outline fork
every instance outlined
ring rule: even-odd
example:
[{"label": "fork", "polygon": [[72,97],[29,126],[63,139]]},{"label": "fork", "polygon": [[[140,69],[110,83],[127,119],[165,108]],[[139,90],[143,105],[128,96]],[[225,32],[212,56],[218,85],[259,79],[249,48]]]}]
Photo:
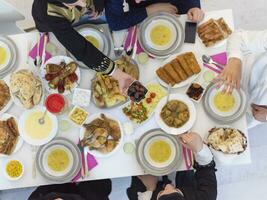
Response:
[{"label": "fork", "polygon": [[31,145],[32,157],[32,176],[35,180],[36,176],[36,170],[37,172],[36,167],[36,155],[38,150],[38,146]]}]

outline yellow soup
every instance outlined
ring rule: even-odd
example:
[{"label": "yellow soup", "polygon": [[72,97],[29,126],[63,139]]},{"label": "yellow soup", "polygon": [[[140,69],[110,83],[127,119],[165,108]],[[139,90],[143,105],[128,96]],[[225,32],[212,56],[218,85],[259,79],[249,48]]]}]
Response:
[{"label": "yellow soup", "polygon": [[67,152],[62,149],[60,149],[59,148],[51,151],[48,156],[48,165],[50,169],[57,172],[61,172],[65,170],[66,170],[69,165],[70,159],[69,161],[69,157],[67,153]]},{"label": "yellow soup", "polygon": [[29,114],[29,115],[25,122],[25,129],[27,134],[33,139],[41,140],[47,138],[51,132],[52,130],[52,122],[51,118],[47,115],[45,116],[45,120],[44,124],[40,124],[38,120],[43,116],[43,112],[39,111],[37,111]]},{"label": "yellow soup", "polygon": [[152,42],[157,45],[161,46],[165,46],[166,45],[170,42],[171,38],[171,33],[172,35],[170,28],[164,25],[158,25],[154,27],[153,27],[150,33],[150,37]]},{"label": "yellow soup", "polygon": [[149,155],[152,160],[157,163],[163,163],[170,159],[171,153],[171,149],[170,145],[166,142],[162,140],[157,140],[152,143],[149,148]]},{"label": "yellow soup", "polygon": [[0,65],[3,65],[6,61],[7,57],[7,53],[5,48],[1,47],[0,48]]},{"label": "yellow soup", "polygon": [[95,37],[88,35],[89,36],[85,36],[86,40],[91,43],[98,49],[100,48],[100,45],[98,41]]},{"label": "yellow soup", "polygon": [[219,92],[215,95],[214,100],[214,104],[217,109],[222,112],[228,112],[234,108],[235,104],[235,99],[232,95],[228,94],[224,94],[221,92]]}]

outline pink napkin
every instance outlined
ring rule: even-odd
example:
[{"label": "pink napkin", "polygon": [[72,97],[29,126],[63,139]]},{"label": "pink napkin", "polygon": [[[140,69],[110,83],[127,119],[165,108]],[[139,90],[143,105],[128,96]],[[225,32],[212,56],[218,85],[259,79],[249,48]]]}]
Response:
[{"label": "pink napkin", "polygon": [[[35,59],[36,58],[38,54],[37,49],[37,42],[29,53],[29,56],[33,59]],[[41,57],[44,49],[44,35],[43,33],[40,39],[39,54],[40,58]],[[53,56],[48,52],[46,50],[45,61],[46,61]],[[49,34],[46,35],[48,35],[47,44],[49,41]]]},{"label": "pink napkin", "polygon": [[[226,52],[221,52],[223,53],[216,54],[211,56],[212,59],[216,62],[222,65],[226,65],[227,63],[227,56]],[[220,69],[212,65],[204,64],[204,66],[215,72],[219,74],[220,72],[221,74],[222,69]]]},{"label": "pink napkin", "polygon": [[[98,164],[94,156],[89,153],[87,153],[87,164],[88,170],[91,170],[97,166]],[[73,178],[72,182],[77,182],[81,177],[81,169],[78,174]],[[82,163],[83,161],[82,165],[85,165],[83,158],[82,161],[83,159]]]},{"label": "pink napkin", "polygon": [[188,149],[184,146],[182,146],[183,156],[184,162],[185,160],[186,169],[189,170],[192,168],[193,164],[193,154],[192,150]]},{"label": "pink napkin", "polygon": [[[124,49],[127,50],[127,48],[131,45],[132,45],[132,48],[134,47],[134,43],[137,36],[137,31],[135,32],[132,40],[132,44],[131,43],[130,45],[131,39],[132,34],[135,29],[134,27],[135,27],[134,25],[132,28],[131,26],[128,30],[128,34],[125,41],[124,45]],[[138,54],[142,52],[144,52],[144,51],[141,46],[138,40],[137,41],[137,47],[136,54]]]}]

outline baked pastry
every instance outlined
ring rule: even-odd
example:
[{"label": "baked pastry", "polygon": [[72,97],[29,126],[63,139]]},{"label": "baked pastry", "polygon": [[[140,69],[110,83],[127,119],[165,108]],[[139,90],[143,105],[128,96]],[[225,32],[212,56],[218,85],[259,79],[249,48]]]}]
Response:
[{"label": "baked pastry", "polygon": [[197,30],[199,36],[202,41],[205,45],[207,47],[213,46],[216,43],[225,39],[231,35],[232,31],[226,23],[223,18],[219,18],[218,20],[212,19],[211,19],[204,23],[199,26]]},{"label": "baked pastry", "polygon": [[7,105],[11,98],[10,91],[8,85],[2,80],[0,80],[0,111]]},{"label": "baked pastry", "polygon": [[32,72],[28,70],[19,70],[11,75],[10,84],[10,88],[13,95],[17,97],[20,101],[24,108],[29,109],[30,109],[35,105],[39,104],[43,94],[43,91],[41,82],[38,78],[34,76]]},{"label": "baked pastry", "polygon": [[14,121],[16,120],[12,117],[8,119],[3,121],[0,121],[0,153],[3,154],[10,155],[13,151],[17,143],[19,133],[16,121]]},{"label": "baked pastry", "polygon": [[245,151],[247,147],[247,139],[245,135],[240,131],[236,129],[232,128],[215,128],[217,127],[210,129],[209,134],[207,139],[208,141],[208,145],[214,149],[218,151],[220,151],[227,154],[239,154]]},{"label": "baked pastry", "polygon": [[170,62],[156,70],[156,72],[159,78],[167,84],[171,84],[171,86],[173,86],[187,79],[195,74],[198,74],[201,70],[201,69],[196,59],[195,55],[191,52],[187,52],[178,56]]}]

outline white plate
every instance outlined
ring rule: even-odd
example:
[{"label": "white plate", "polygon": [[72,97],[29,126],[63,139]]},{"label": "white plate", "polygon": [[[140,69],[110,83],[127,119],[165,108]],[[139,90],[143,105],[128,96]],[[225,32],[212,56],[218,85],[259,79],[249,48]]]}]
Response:
[{"label": "white plate", "polygon": [[2,64],[0,64],[0,71],[4,71],[7,67],[10,62],[11,56],[11,51],[8,45],[2,41],[0,41],[0,48],[3,48],[6,53],[7,56],[5,62]]},{"label": "white plate", "polygon": [[[11,155],[12,155],[19,151],[20,149],[23,145],[23,140],[21,136],[19,136],[18,139],[16,146],[14,150]],[[18,125],[18,121],[16,117],[12,115],[5,113],[3,114],[1,114],[0,119],[1,121],[6,120],[11,117],[14,117],[15,120]],[[7,157],[10,155],[0,154],[0,157]]]},{"label": "white plate", "polygon": [[[85,152],[87,152],[98,158],[106,158],[111,156],[117,152],[121,147],[123,143],[124,134],[123,133],[123,128],[120,122],[118,120],[117,121],[114,116],[104,113],[106,117],[111,119],[116,120],[119,126],[121,131],[121,136],[120,140],[118,144],[115,148],[114,150],[109,153],[105,154],[100,152],[96,150],[89,150],[89,148],[87,147],[84,148]],[[87,124],[100,117],[102,113],[98,113],[96,114],[90,115],[87,119],[84,124]],[[84,136],[85,130],[85,129],[83,126],[80,130],[80,140],[82,140]]]},{"label": "white plate", "polygon": [[[147,142],[146,146],[144,148],[144,155],[146,160],[153,166],[159,168],[164,168],[168,166],[174,161],[175,157],[175,151],[176,153],[175,147],[173,143],[169,138],[161,136],[156,137],[158,138],[153,138]],[[161,140],[169,144],[169,145],[171,149],[171,154],[169,159],[163,163],[158,163],[153,161],[150,156],[149,153],[149,148],[154,141],[159,141],[157,140]]]},{"label": "white plate", "polygon": [[9,88],[10,94],[10,99],[8,103],[7,103],[5,107],[2,108],[2,110],[0,110],[0,115],[6,112],[11,106],[13,102],[12,100],[12,96],[10,88],[8,84],[3,80],[1,81],[4,81],[6,83]]},{"label": "white plate", "polygon": [[[45,93],[44,84],[41,77],[33,72],[34,71],[28,70],[30,71],[33,73],[34,77],[40,80],[42,85],[42,96],[40,102],[36,105],[33,106],[33,108],[36,106],[42,106],[44,103],[44,98],[45,94],[44,96]],[[15,105],[21,108],[26,109],[22,103],[21,103],[20,99],[13,94],[10,88],[11,96],[11,98]],[[9,82],[10,84],[10,79],[11,77],[10,75],[8,83]],[[25,69],[27,70],[29,69]],[[14,73],[16,73],[15,71]]]},{"label": "white plate", "polygon": [[[196,79],[197,79],[200,74],[201,74],[203,70],[202,66],[202,62],[200,58],[197,53],[193,52],[196,58],[201,70],[198,74],[195,74],[187,79],[179,83],[174,85],[173,87],[172,85],[173,90],[175,88],[179,88],[184,87],[192,83]],[[175,54],[171,55],[170,57],[163,61],[162,66],[163,66],[168,63],[175,59],[177,56],[182,54],[188,52],[187,50],[186,52],[182,52]],[[168,88],[168,84],[164,82],[164,81],[159,78],[160,77],[156,75],[157,77],[157,79],[161,85],[167,88]]]},{"label": "white plate", "polygon": [[210,94],[208,99],[209,105],[212,111],[216,114],[223,117],[228,117],[233,115],[240,109],[241,103],[241,99],[239,93],[235,90],[233,90],[232,95],[233,96],[235,100],[235,104],[233,108],[229,111],[227,112],[223,112],[217,109],[214,103],[214,99],[215,95],[223,90],[223,88],[222,86],[219,90],[213,89]]},{"label": "white plate", "polygon": [[[204,48],[218,48],[222,47],[226,45],[227,41],[228,38],[225,39],[221,41],[216,42],[213,46],[207,47],[206,47],[200,38],[198,34],[196,34],[197,36],[196,45],[201,47]],[[212,18],[216,20],[220,18],[221,17],[215,16],[217,15],[213,16],[209,14],[209,15],[204,17],[204,19],[197,25],[199,26],[204,23],[211,19]],[[222,16],[224,20],[231,30],[234,31],[234,25],[231,20],[227,18]]]},{"label": "white plate", "polygon": [[[71,58],[66,56],[55,56],[46,61],[46,63],[42,66],[41,67],[41,75],[43,79],[45,88],[48,92],[53,93],[58,93],[58,91],[57,89],[53,89],[49,87],[48,83],[49,82],[44,79],[46,72],[45,68],[47,64],[56,64],[58,65],[63,61],[67,64],[73,61],[75,61]],[[75,72],[77,74],[78,78],[77,82],[74,85],[72,89],[72,90],[76,88],[80,82],[81,78],[81,76],[79,66],[78,66]],[[69,90],[65,90],[63,94],[62,92],[62,95],[66,95],[71,94],[71,91]]]},{"label": "white plate", "polygon": [[43,145],[49,142],[56,136],[58,128],[58,124],[57,117],[49,112],[47,112],[47,116],[49,116],[52,122],[52,129],[50,133],[47,138],[41,139],[34,139],[32,138],[26,133],[25,122],[30,113],[38,111],[45,112],[46,109],[47,108],[38,106],[35,109],[27,110],[22,114],[19,120],[19,124],[18,125],[21,136],[26,143],[37,146]]},{"label": "white plate", "polygon": [[[152,48],[158,50],[166,50],[170,48],[173,45],[177,38],[177,34],[176,27],[169,21],[165,19],[155,19],[157,20],[152,20],[146,28],[145,31],[145,39],[148,45]],[[168,27],[170,30],[172,34],[169,43],[163,46],[157,45],[152,42],[150,35],[153,28],[158,25],[162,25]]]},{"label": "white plate", "polygon": [[194,104],[186,95],[180,94],[170,94],[169,99],[170,100],[178,100],[186,104],[188,107],[190,115],[189,119],[184,125],[179,128],[176,128],[170,127],[167,125],[165,123],[161,118],[160,114],[163,107],[166,105],[167,101],[167,97],[164,97],[159,103],[156,109],[155,113],[155,117],[156,121],[161,129],[165,131],[165,132],[169,134],[176,135],[184,133],[190,130],[194,124],[196,120],[196,114],[197,116],[196,110]]},{"label": "white plate", "polygon": [[102,52],[103,51],[105,46],[104,41],[101,36],[100,34],[101,34],[97,29],[91,28],[87,27],[89,28],[84,28],[78,31],[81,35],[85,37],[87,36],[91,36],[93,37],[98,41],[99,45],[99,50]]}]

